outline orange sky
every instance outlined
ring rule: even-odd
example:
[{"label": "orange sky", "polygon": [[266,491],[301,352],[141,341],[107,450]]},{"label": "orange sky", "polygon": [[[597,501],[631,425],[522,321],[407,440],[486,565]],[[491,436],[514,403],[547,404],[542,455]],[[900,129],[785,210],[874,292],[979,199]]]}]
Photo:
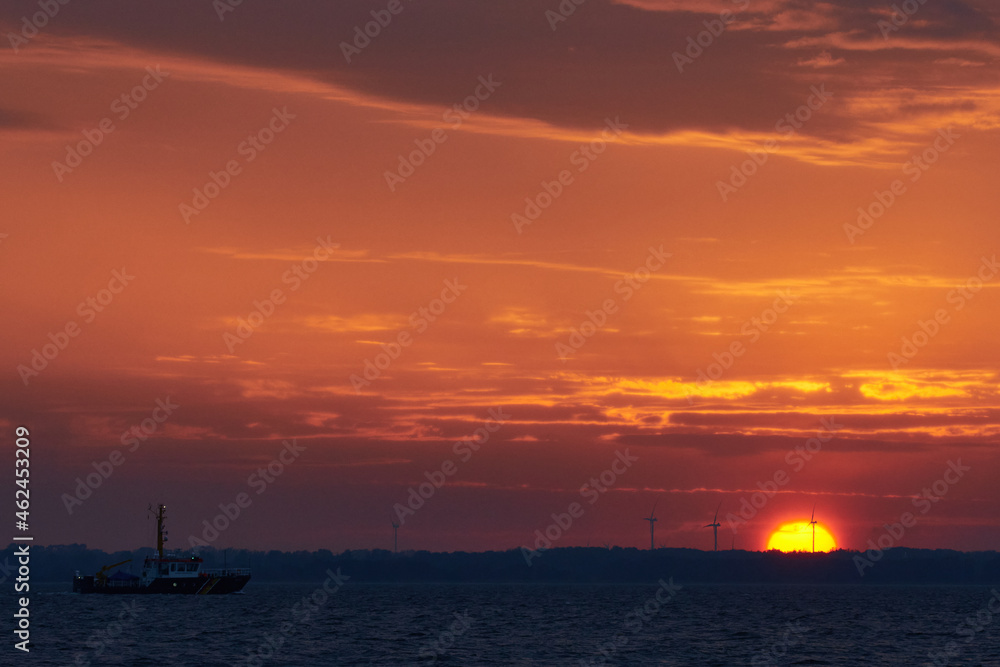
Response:
[{"label": "orange sky", "polygon": [[[400,548],[481,550],[527,545],[626,449],[637,459],[556,543],[648,546],[647,514],[660,493],[656,539],[665,546],[712,547],[707,521],[721,501],[719,545],[761,549],[778,524],[817,513],[842,546],[859,548],[908,510],[920,514],[901,546],[997,549],[998,305],[996,162],[1000,121],[997,8],[984,2],[927,3],[893,31],[891,10],[851,2],[588,1],[553,29],[545,13],[559,3],[409,3],[347,64],[341,44],[387,3],[290,3],[264,8],[245,3],[219,18],[209,3],[183,0],[169,18],[113,0],[65,6],[28,40],[21,31],[38,4],[18,1],[0,9],[0,138],[4,212],[0,226],[0,306],[4,314],[2,428],[31,428],[34,534],[43,543],[80,543],[111,549],[150,543],[146,503],[165,502],[176,548],[243,491],[253,502],[212,544],[261,548],[391,548],[393,507],[450,459],[454,474],[399,528]],[[66,494],[118,449],[124,460],[90,497],[67,512]],[[247,479],[293,439],[306,449],[263,489]],[[913,500],[960,459],[969,469],[922,515]],[[746,524],[734,522],[742,501],[783,471],[789,478]],[[178,406],[134,452],[122,440],[167,398]],[[499,409],[510,415],[467,460],[454,449]],[[809,461],[793,463],[824,423],[839,425]],[[410,175],[398,163],[421,146],[435,148]],[[360,377],[395,340],[403,344],[383,370]],[[726,9],[735,13],[720,35],[700,34]],[[224,186],[193,215],[212,172]],[[680,69],[690,38],[708,45]],[[67,171],[67,152],[81,144],[87,155]],[[859,228],[859,207],[874,215]]]}]

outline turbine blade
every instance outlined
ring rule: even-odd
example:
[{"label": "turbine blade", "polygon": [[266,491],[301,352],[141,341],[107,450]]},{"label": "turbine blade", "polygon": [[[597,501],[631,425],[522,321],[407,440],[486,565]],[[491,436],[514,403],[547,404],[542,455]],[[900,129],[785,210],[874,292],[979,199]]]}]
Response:
[{"label": "turbine blade", "polygon": [[654,503],[654,505],[652,509],[650,517],[652,518],[655,514],[655,510],[662,495],[662,494],[658,495]]}]

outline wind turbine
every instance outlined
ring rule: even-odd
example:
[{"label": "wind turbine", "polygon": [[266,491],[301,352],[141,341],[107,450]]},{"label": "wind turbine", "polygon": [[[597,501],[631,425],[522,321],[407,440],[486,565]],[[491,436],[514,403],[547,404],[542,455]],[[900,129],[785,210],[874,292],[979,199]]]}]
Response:
[{"label": "wind turbine", "polygon": [[713,522],[702,527],[713,527],[714,541],[714,551],[718,551],[717,531],[721,524],[717,522],[718,513],[721,508],[721,501],[714,516]]},{"label": "wind turbine", "polygon": [[658,496],[651,511],[651,513],[649,517],[642,519],[650,522],[650,551],[655,549],[654,537],[654,533],[655,523],[658,519],[654,517],[655,513],[655,509],[660,497]]},{"label": "wind turbine", "polygon": [[815,553],[815,529],[817,522],[815,519],[815,503],[814,506],[811,517],[810,523],[812,527],[812,553]]},{"label": "wind turbine", "polygon": [[393,519],[391,519],[391,523],[393,528],[394,538],[394,553],[398,553],[398,546],[397,535],[399,524]]}]

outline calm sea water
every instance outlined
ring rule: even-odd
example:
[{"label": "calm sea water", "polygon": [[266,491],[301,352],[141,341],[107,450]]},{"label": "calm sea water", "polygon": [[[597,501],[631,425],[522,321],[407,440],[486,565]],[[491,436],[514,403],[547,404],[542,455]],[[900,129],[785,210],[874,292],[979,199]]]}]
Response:
[{"label": "calm sea water", "polygon": [[[241,596],[81,596],[68,592],[69,584],[33,586],[31,608],[33,646],[30,658],[13,649],[9,630],[0,663],[44,665],[430,665],[580,665],[582,661],[619,665],[932,665],[931,653],[940,655],[939,665],[1000,665],[1000,618],[989,611],[991,590],[977,587],[687,586],[669,592],[655,585],[376,585],[347,583],[337,592],[303,606],[302,599],[323,589],[308,585],[251,584]],[[4,612],[15,609],[10,594],[3,594]],[[951,643],[953,658],[944,657]]]}]

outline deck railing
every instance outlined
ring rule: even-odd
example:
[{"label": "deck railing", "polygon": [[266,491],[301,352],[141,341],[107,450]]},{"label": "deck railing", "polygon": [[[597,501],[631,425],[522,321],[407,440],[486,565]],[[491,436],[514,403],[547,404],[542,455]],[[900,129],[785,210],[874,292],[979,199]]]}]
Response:
[{"label": "deck railing", "polygon": [[251,572],[250,568],[219,568],[213,569],[211,568],[201,569],[201,573],[211,576],[248,576]]}]

